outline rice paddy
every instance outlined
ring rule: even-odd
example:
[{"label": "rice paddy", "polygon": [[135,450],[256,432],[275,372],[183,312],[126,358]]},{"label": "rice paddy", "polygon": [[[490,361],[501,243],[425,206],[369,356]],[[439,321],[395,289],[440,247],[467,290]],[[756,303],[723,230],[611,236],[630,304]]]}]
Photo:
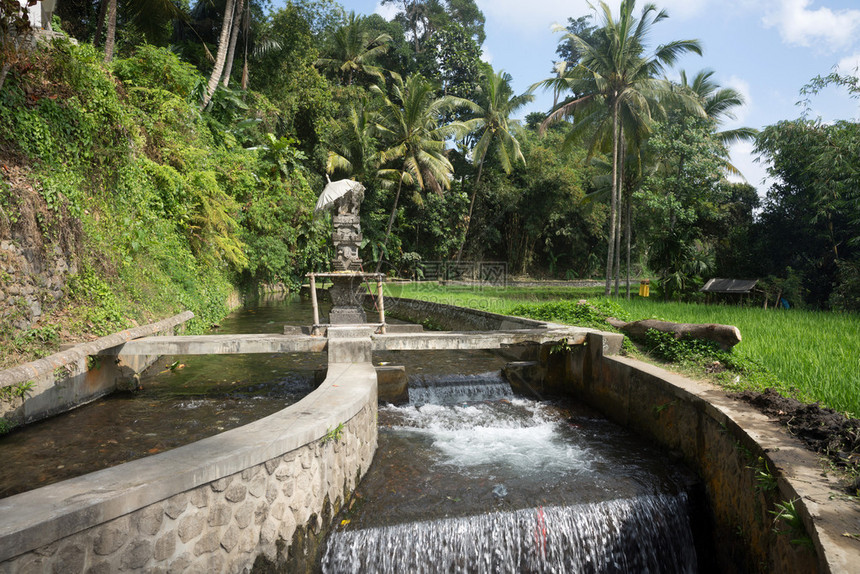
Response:
[{"label": "rice paddy", "polygon": [[[611,300],[633,320],[651,318],[677,322],[730,324],[739,327],[743,340],[733,350],[734,354],[762,367],[771,376],[759,377],[752,376],[737,382],[759,391],[764,385],[775,386],[783,393],[808,402],[819,402],[823,405],[854,416],[860,415],[860,315],[795,309],[788,310],[672,302],[635,297],[630,300],[620,298]],[[435,284],[418,284],[400,288],[398,295],[475,308],[498,313],[509,313],[519,305],[536,305],[542,302],[556,300],[601,299],[602,288],[539,287],[531,288],[480,288],[460,286],[443,287]]]}]

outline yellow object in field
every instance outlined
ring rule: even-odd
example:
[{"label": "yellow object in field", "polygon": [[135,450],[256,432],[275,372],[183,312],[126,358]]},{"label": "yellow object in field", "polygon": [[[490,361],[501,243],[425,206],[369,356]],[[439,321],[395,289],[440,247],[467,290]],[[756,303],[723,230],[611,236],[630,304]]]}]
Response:
[{"label": "yellow object in field", "polygon": [[641,280],[640,283],[639,292],[639,296],[644,297],[649,297],[650,289],[650,280]]}]

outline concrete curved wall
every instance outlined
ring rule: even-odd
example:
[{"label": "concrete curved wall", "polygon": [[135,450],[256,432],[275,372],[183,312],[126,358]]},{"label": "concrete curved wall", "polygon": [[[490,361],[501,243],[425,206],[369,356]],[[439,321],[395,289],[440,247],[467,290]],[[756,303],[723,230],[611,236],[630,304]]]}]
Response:
[{"label": "concrete curved wall", "polygon": [[[665,447],[669,456],[686,462],[702,478],[713,515],[714,545],[720,555],[714,557],[715,572],[852,573],[860,569],[860,513],[833,476],[824,471],[821,459],[751,406],[726,396],[725,389],[677,375],[659,367],[619,355],[623,335],[597,332],[588,334],[584,345],[573,346],[568,353],[549,353],[549,346],[534,347],[526,352],[532,366],[519,371],[532,379],[529,384],[540,392],[570,394],[588,403],[618,423],[639,432]],[[393,315],[411,320],[426,320],[454,329],[493,328],[532,320],[505,316],[426,301],[399,300],[391,306]],[[806,532],[792,532],[786,521],[776,520],[777,503],[792,502]],[[791,543],[807,535],[809,545]]]},{"label": "concrete curved wall", "polygon": [[[136,327],[83,343],[74,345],[65,350],[40,359],[0,371],[0,386],[13,388],[21,383],[30,386],[24,397],[15,397],[8,400],[0,400],[0,416],[8,424],[18,425],[33,422],[71,409],[110,393],[117,389],[118,384],[130,380],[156,360],[156,356],[98,356],[106,350],[136,338],[157,335],[171,335],[194,316],[192,312],[187,311],[151,324]],[[92,364],[90,359],[98,357]]]},{"label": "concrete curved wall", "polygon": [[0,500],[0,573],[154,571],[249,572],[255,562],[286,567],[301,556],[370,465],[376,446],[376,373],[371,363],[331,364],[323,384],[300,402],[261,420],[170,451]]}]

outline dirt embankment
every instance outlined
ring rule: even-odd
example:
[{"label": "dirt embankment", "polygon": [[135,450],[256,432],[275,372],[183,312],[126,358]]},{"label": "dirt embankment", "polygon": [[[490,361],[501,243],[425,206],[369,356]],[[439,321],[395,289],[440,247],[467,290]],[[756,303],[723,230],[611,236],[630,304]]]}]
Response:
[{"label": "dirt embankment", "polygon": [[786,426],[791,434],[799,438],[812,450],[825,456],[839,468],[845,470],[854,478],[849,485],[848,489],[852,495],[860,495],[860,419],[848,417],[834,410],[821,407],[817,404],[806,404],[791,398],[784,397],[771,389],[766,389],[764,393],[745,391],[731,395],[752,404],[766,415],[774,418]]}]

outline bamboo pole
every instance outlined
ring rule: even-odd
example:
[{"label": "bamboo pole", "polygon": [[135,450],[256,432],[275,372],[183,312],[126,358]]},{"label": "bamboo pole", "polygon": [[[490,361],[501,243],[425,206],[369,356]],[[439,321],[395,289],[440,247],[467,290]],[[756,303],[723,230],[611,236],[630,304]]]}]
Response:
[{"label": "bamboo pole", "polygon": [[309,274],[310,282],[310,292],[313,311],[313,323],[314,327],[320,324],[319,317],[319,313],[316,290],[316,285],[315,276],[314,272]]},{"label": "bamboo pole", "polygon": [[381,275],[377,277],[377,292],[378,302],[379,318],[381,325],[381,333],[384,334],[386,333],[385,313],[384,307],[383,288],[383,281]]}]

